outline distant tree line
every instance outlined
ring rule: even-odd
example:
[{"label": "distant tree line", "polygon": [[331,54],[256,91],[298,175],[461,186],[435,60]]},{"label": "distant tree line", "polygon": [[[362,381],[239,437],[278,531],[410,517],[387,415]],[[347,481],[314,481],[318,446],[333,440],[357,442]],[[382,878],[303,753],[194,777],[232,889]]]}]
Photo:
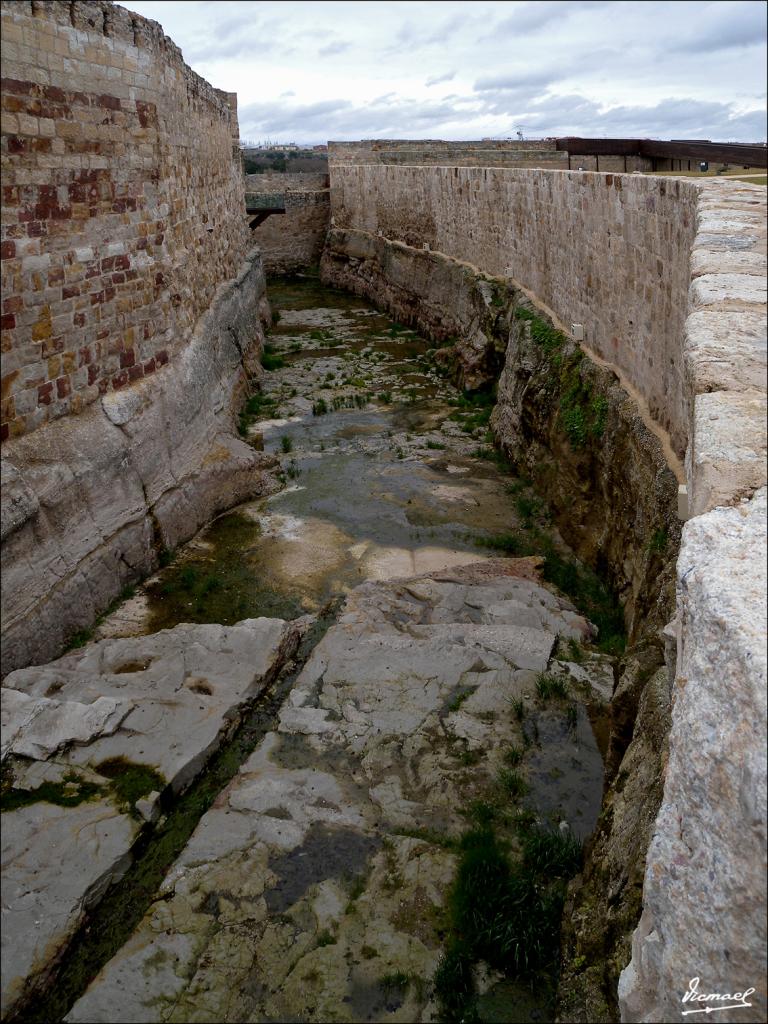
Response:
[{"label": "distant tree line", "polygon": [[322,172],[327,171],[328,161],[325,155],[302,151],[285,151],[277,149],[248,153],[244,155],[244,173],[253,174],[263,173],[268,171],[282,173]]}]

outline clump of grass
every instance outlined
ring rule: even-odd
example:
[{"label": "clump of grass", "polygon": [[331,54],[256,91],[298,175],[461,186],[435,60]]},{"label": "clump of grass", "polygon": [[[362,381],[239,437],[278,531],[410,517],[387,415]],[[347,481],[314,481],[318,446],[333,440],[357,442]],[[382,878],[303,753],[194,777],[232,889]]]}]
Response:
[{"label": "clump of grass", "polygon": [[281,449],[283,453],[290,453],[293,449],[293,442],[291,438],[287,435],[283,435],[280,442],[281,444]]},{"label": "clump of grass", "polygon": [[517,513],[525,527],[529,527],[535,519],[541,516],[543,512],[543,504],[538,498],[520,493],[516,498],[515,502],[515,506]]},{"label": "clump of grass", "polygon": [[524,699],[520,697],[521,698],[514,698],[511,702],[512,712],[517,721],[522,722],[525,716],[526,711]]},{"label": "clump of grass", "polygon": [[566,650],[568,659],[576,664],[582,664],[584,660],[584,655],[580,643],[573,637],[569,637],[566,642]]},{"label": "clump of grass", "polygon": [[536,690],[537,694],[542,700],[559,699],[564,699],[568,694],[568,687],[566,679],[562,676],[559,676],[548,673],[541,673],[537,676],[536,683]]},{"label": "clump of grass", "polygon": [[470,688],[457,694],[448,705],[448,711],[452,713],[458,711],[464,702],[475,692],[475,688]]},{"label": "clump of grass", "polygon": [[471,749],[468,747],[464,747],[457,753],[455,755],[460,763],[467,768],[475,765],[482,759],[482,755],[480,751]]},{"label": "clump of grass", "polygon": [[487,800],[480,798],[471,802],[463,813],[466,818],[474,823],[477,827],[484,828],[490,827],[497,819],[499,815],[498,809]]},{"label": "clump of grass", "polygon": [[394,971],[380,978],[379,983],[386,1001],[404,996],[408,989],[413,986],[419,999],[424,999],[425,985],[424,980],[413,974],[409,974],[402,971]]},{"label": "clump of grass", "polygon": [[267,352],[265,346],[265,351],[262,353],[261,362],[262,367],[267,371],[273,371],[279,369],[284,368],[286,364],[284,359],[279,355],[273,353]]},{"label": "clump of grass", "polygon": [[430,440],[427,440],[426,444],[426,448],[433,450],[444,450],[446,447],[446,445],[441,443]]},{"label": "clump of grass", "polygon": [[513,769],[504,768],[498,773],[497,780],[499,786],[507,796],[513,799],[520,799],[528,792],[528,785],[521,775]]},{"label": "clump of grass", "polygon": [[529,545],[525,540],[514,533],[508,532],[489,537],[479,537],[475,539],[475,545],[490,548],[512,556],[518,556],[530,553]]},{"label": "clump of grass", "polygon": [[505,750],[503,757],[506,764],[513,768],[518,766],[521,762],[525,752],[516,746],[511,746]]},{"label": "clump of grass", "polygon": [[514,863],[491,825],[474,827],[460,841],[457,873],[448,898],[448,943],[434,978],[435,989],[443,1020],[459,1022],[477,1019],[472,968],[480,960],[514,978],[533,978],[555,967],[559,958],[560,924],[567,880],[579,869],[581,857],[580,847],[572,836],[530,826],[521,828],[522,857]]},{"label": "clump of grass", "polygon": [[316,943],[317,947],[321,948],[332,945],[337,944],[337,939],[329,930],[324,930],[317,934]]},{"label": "clump of grass", "polygon": [[285,472],[288,479],[295,480],[301,475],[301,471],[295,458],[290,460],[289,464],[285,467]]},{"label": "clump of grass", "polygon": [[655,530],[651,536],[648,547],[651,554],[660,554],[665,551],[669,540],[669,535],[666,528],[660,528]]},{"label": "clump of grass", "polygon": [[313,416],[325,415],[328,411],[328,405],[325,399],[321,397],[316,400],[313,404],[312,409]]}]

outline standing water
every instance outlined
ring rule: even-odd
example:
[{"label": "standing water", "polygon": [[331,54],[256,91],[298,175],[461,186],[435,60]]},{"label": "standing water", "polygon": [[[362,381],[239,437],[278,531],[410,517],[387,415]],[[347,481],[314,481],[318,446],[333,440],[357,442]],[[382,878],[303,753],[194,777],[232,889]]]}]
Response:
[{"label": "standing water", "polygon": [[359,300],[306,278],[273,283],[269,298],[280,316],[268,337],[261,393],[248,400],[239,424],[244,438],[279,457],[283,489],[219,518],[101,626],[102,635],[155,631],[183,621],[233,623],[259,614],[292,618],[321,612],[333,598],[348,597],[340,616],[311,654],[252,752],[200,822],[132,937],[95,979],[66,1020],[283,1021],[552,1021],[561,911],[567,879],[580,868],[580,844],[594,828],[602,792],[602,764],[597,740],[612,682],[612,660],[595,649],[593,629],[572,604],[539,578],[540,558],[499,559],[498,549],[531,549],[540,541],[549,558],[583,573],[549,523],[544,505],[499,463],[487,432],[492,397],[461,395],[433,366],[426,341]]}]

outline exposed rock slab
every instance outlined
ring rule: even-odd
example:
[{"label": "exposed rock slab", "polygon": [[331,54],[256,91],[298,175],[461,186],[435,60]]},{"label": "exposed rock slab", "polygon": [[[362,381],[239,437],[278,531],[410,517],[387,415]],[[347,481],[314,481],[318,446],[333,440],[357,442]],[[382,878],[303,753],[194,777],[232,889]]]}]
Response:
[{"label": "exposed rock slab", "polygon": [[[437,917],[454,872],[455,855],[432,837],[440,833],[458,834],[466,825],[459,811],[489,786],[515,730],[509,702],[518,696],[531,702],[537,666],[546,666],[557,637],[572,635],[575,611],[533,580],[496,573],[485,563],[446,573],[390,583],[366,583],[352,592],[338,621],[315,648],[280,712],[277,730],[268,734],[199,824],[188,845],[163,882],[160,896],[123,950],[107,964],[66,1018],[69,1022],[127,1021],[388,1020],[407,1022],[436,1019],[428,984],[442,951]],[[483,750],[484,757],[468,771],[460,755],[470,749]],[[530,560],[522,560],[521,574],[531,573]],[[392,987],[387,978],[407,979]],[[533,658],[534,668],[519,667]]]},{"label": "exposed rock slab", "polygon": [[84,782],[94,787],[89,798],[72,807],[41,800],[3,814],[3,1012],[12,1007],[28,986],[36,984],[61,953],[86,911],[130,864],[130,851],[142,825],[141,817],[154,818],[156,802],[136,814],[116,797],[99,766],[118,757],[158,772],[169,790],[180,791],[191,782],[224,737],[236,724],[243,704],[256,695],[296,648],[299,628],[276,619],[253,619],[228,627],[217,625],[184,625],[146,637],[102,641],[45,666],[18,670],[7,678],[8,688],[3,688],[4,740],[17,790],[36,791],[43,783],[56,783],[72,790]]}]

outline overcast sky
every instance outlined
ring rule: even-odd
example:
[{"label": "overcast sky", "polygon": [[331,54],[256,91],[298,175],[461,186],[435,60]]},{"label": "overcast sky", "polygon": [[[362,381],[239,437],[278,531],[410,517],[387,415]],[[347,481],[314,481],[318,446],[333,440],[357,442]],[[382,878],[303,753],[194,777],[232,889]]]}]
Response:
[{"label": "overcast sky", "polygon": [[766,137],[766,4],[761,0],[602,2],[598,0],[536,0],[532,2],[458,2],[299,0],[137,0],[124,6],[158,22],[181,48],[188,63],[216,87],[237,92],[242,139],[308,143],[377,137],[464,139],[515,136],[520,129],[527,138],[562,135],[706,138],[721,141],[764,141]]}]

